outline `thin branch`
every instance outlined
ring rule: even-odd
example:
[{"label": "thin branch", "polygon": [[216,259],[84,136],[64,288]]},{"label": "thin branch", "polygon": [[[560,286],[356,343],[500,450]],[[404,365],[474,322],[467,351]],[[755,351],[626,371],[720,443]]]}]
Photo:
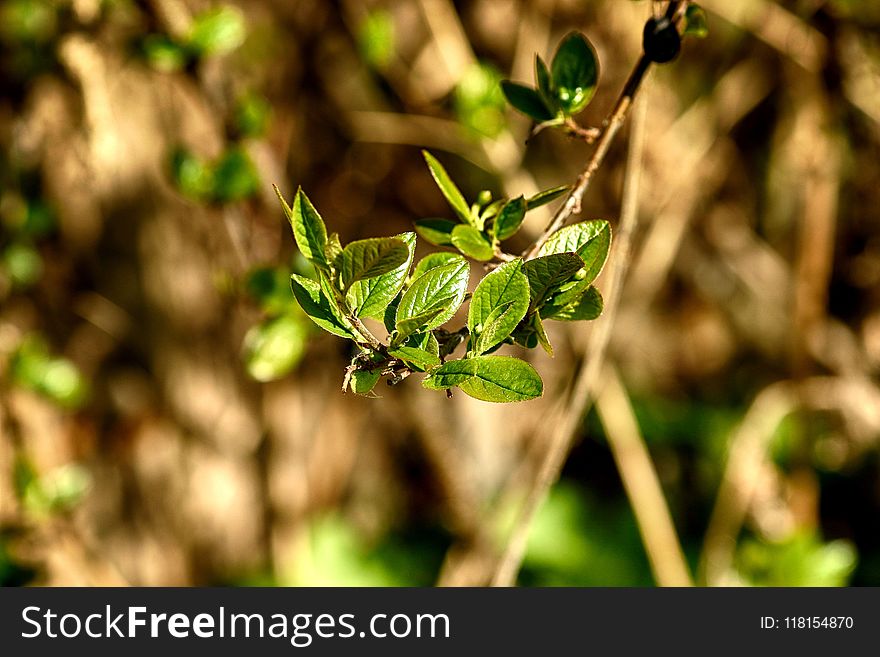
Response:
[{"label": "thin branch", "polygon": [[582,198],[589,187],[594,175],[601,165],[620,129],[624,123],[643,80],[652,62],[643,53],[634,68],[626,84],[609,116],[603,124],[602,133],[592,157],[550,222],[531,247],[523,253],[524,258],[530,259],[535,257],[549,237],[561,227],[574,214],[579,213]]},{"label": "thin branch", "polygon": [[[621,295],[621,290],[630,262],[631,238],[637,222],[637,193],[646,124],[646,109],[644,103],[633,126],[633,136],[630,146],[620,223],[613,253],[608,264],[605,311],[597,321],[587,349],[587,355],[572,385],[570,394],[562,399],[554,415],[553,434],[534,481],[521,508],[492,579],[492,586],[513,586],[524,555],[530,528],[534,517],[560,473],[569,452],[576,430],[590,405],[604,362]],[[640,74],[639,85],[644,75]]]},{"label": "thin branch", "polygon": [[610,367],[596,399],[597,409],[640,532],[655,580],[659,586],[694,586],[657,473],[637,422],[630,399],[615,369]]},{"label": "thin branch", "polygon": [[[624,123],[645,77],[651,66],[651,61],[644,52],[637,62],[608,117],[604,121],[594,154],[548,225],[530,248],[524,251],[522,255],[526,259],[534,258],[550,236],[565,224],[572,215],[579,213],[582,199],[590,185],[594,175],[603,162],[613,142]],[[683,15],[688,5],[688,1],[672,1],[668,6],[666,16],[677,22]]]}]

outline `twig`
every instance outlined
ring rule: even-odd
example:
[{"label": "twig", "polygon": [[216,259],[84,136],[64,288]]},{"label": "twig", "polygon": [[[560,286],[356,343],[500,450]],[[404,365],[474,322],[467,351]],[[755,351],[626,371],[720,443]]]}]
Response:
[{"label": "twig", "polygon": [[636,94],[651,64],[650,60],[643,54],[638,61],[612,111],[604,124],[602,134],[592,157],[550,222],[531,247],[522,254],[527,259],[534,258],[548,238],[557,230],[574,214],[579,213],[581,201],[591,182],[595,173],[599,168],[625,120],[634,100]]},{"label": "twig", "polygon": [[[531,247],[523,252],[523,258],[528,259],[534,258],[548,238],[566,222],[572,215],[580,212],[581,201],[591,182],[595,173],[601,165],[629,112],[644,78],[652,63],[643,52],[632,71],[611,112],[603,123],[602,132],[592,157],[550,222]],[[680,16],[689,2],[678,2],[674,1],[668,6],[667,15],[672,18]]]},{"label": "twig", "polygon": [[659,586],[692,586],[693,582],[655,469],[640,430],[629,398],[616,370],[610,367],[607,375],[603,377],[602,391],[597,395],[596,406],[627,495],[631,504],[655,579]]},{"label": "twig", "polygon": [[[573,383],[570,394],[562,399],[557,409],[552,437],[537,474],[517,517],[492,579],[492,586],[512,586],[524,555],[532,520],[558,477],[567,456],[578,425],[589,407],[604,361],[621,295],[621,290],[630,262],[631,236],[637,222],[637,194],[646,121],[646,107],[643,102],[633,125],[633,135],[630,145],[620,222],[613,257],[609,259],[605,310],[590,338],[586,357]],[[637,76],[640,85],[644,75],[644,71]]]}]

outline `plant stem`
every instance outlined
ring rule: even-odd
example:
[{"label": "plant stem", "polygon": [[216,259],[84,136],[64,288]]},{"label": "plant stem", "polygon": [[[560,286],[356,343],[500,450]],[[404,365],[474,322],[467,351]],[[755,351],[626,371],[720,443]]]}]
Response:
[{"label": "plant stem", "polygon": [[[646,74],[652,63],[643,52],[635,65],[612,110],[603,123],[601,135],[592,157],[550,222],[531,247],[524,251],[522,255],[526,260],[534,258],[551,235],[564,225],[571,216],[579,213],[582,199],[592,181],[594,175],[601,165],[629,112]],[[670,2],[665,15],[676,22],[683,16],[689,2],[684,0]]]},{"label": "plant stem", "polygon": [[599,168],[625,120],[643,80],[651,64],[646,55],[642,54],[609,115],[603,123],[602,133],[592,157],[550,222],[531,247],[522,254],[525,259],[531,259],[535,257],[549,237],[561,227],[574,214],[579,213],[581,201],[591,182],[595,173]]},{"label": "plant stem", "polygon": [[[646,121],[644,105],[637,116],[630,145],[620,222],[614,255],[610,260],[606,275],[608,280],[605,310],[590,337],[587,355],[572,383],[568,393],[557,406],[551,423],[552,433],[548,446],[498,562],[491,580],[492,586],[513,586],[526,549],[530,527],[537,512],[561,472],[577,429],[591,403],[600,377],[611,335],[622,286],[629,264],[631,237],[637,221],[637,195]],[[640,73],[638,65],[627,86],[637,90],[648,67]]]}]

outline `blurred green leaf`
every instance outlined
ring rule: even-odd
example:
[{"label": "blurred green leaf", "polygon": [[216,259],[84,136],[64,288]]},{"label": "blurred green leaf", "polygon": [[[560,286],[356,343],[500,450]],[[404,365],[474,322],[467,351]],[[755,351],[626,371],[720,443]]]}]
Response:
[{"label": "blurred green leaf", "polygon": [[482,135],[493,138],[499,135],[505,127],[505,99],[500,89],[501,75],[495,67],[485,63],[476,63],[468,67],[456,87],[453,98],[456,115],[461,123]]},{"label": "blurred green leaf", "polygon": [[239,134],[245,137],[260,137],[266,133],[271,113],[271,106],[265,98],[255,93],[248,93],[241,97],[235,109],[234,123]]},{"label": "blurred green leaf", "polygon": [[0,35],[5,40],[13,42],[18,41],[29,41],[37,43],[45,43],[51,40],[56,33],[58,20],[57,10],[53,3],[42,0],[6,0],[0,7]]},{"label": "blurred green leaf", "polygon": [[697,38],[705,38],[709,34],[708,22],[705,10],[700,6],[696,4],[691,4],[686,8],[684,35],[689,36],[693,36]]},{"label": "blurred green leaf", "polygon": [[74,364],[65,358],[57,358],[52,356],[45,341],[37,335],[31,334],[22,341],[12,356],[10,363],[10,372],[12,380],[15,384],[41,394],[62,407],[72,409],[77,408],[85,402],[88,396],[88,384]]},{"label": "blurred green leaf", "polygon": [[257,381],[265,382],[278,379],[289,373],[300,361],[305,352],[309,331],[302,321],[296,317],[284,315],[254,326],[248,331],[244,339],[244,355],[247,371]]},{"label": "blurred green leaf", "polygon": [[598,79],[598,61],[592,46],[583,34],[573,31],[565,37],[558,48],[551,63],[551,73],[553,88],[557,101],[566,114],[576,114],[583,110],[591,100],[595,92]]},{"label": "blurred green leaf", "polygon": [[85,468],[76,464],[68,464],[54,469],[45,475],[37,478],[32,478],[24,490],[22,498],[25,505],[29,511],[40,514],[46,514],[69,510],[75,507],[83,499],[91,484],[91,476]]},{"label": "blurred green leaf", "polygon": [[186,196],[198,200],[203,200],[210,195],[214,187],[214,180],[212,168],[201,159],[185,149],[179,148],[174,151],[171,164],[172,170],[172,179],[177,189]]},{"label": "blurred green leaf", "polygon": [[393,59],[396,49],[395,27],[393,17],[387,10],[377,9],[370,12],[361,24],[358,31],[358,45],[362,56],[369,65],[380,70],[386,69]]},{"label": "blurred green leaf", "polygon": [[9,245],[0,257],[0,266],[6,270],[15,285],[21,287],[29,287],[38,281],[43,272],[43,262],[41,256],[31,245],[16,242]]},{"label": "blurred green leaf", "polygon": [[164,72],[172,72],[180,70],[187,64],[188,52],[183,46],[166,35],[162,34],[150,34],[145,37],[142,43],[142,48],[145,59],[152,68]]},{"label": "blurred green leaf", "polygon": [[236,147],[227,151],[220,159],[214,167],[213,184],[213,200],[223,203],[237,202],[252,197],[259,191],[260,181],[256,168],[248,155],[243,149]]},{"label": "blurred green leaf", "polygon": [[744,540],[737,551],[736,568],[748,584],[760,586],[800,587],[804,586],[835,587],[846,586],[857,564],[857,554],[851,543],[844,540],[836,540],[825,544],[814,532],[800,532],[783,541],[773,542],[750,539]]},{"label": "blurred green leaf", "polygon": [[246,28],[244,16],[240,10],[230,5],[222,5],[199,14],[194,18],[187,44],[193,51],[200,55],[210,55],[227,53],[237,48],[244,42],[246,35]]}]

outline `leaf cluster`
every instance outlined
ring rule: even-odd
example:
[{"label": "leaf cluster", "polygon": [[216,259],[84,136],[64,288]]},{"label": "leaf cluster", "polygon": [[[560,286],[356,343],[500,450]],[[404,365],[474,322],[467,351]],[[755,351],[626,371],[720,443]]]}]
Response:
[{"label": "leaf cluster", "polygon": [[[321,328],[358,346],[346,373],[343,388],[369,395],[383,375],[391,385],[415,373],[424,373],[423,387],[443,391],[456,387],[476,399],[493,402],[516,402],[541,396],[544,384],[536,370],[522,359],[493,353],[507,343],[533,348],[539,343],[552,354],[543,320],[571,321],[596,318],[602,310],[601,296],[591,284],[602,268],[610,246],[610,227],[606,221],[592,221],[568,226],[550,237],[535,260],[510,259],[485,275],[469,296],[471,268],[464,254],[478,260],[491,260],[492,253],[477,252],[459,238],[462,227],[481,239],[498,240],[498,226],[508,225],[498,220],[511,205],[516,209],[515,225],[517,229],[530,202],[522,198],[500,202],[487,199],[469,206],[438,160],[424,153],[432,175],[460,221],[447,231],[417,222],[418,234],[458,248],[462,253],[435,252],[415,262],[416,233],[408,232],[393,237],[361,239],[343,246],[337,234],[328,232],[325,222],[301,188],[297,192],[291,205],[277,192],[300,252],[314,266],[314,278],[294,273],[290,280],[294,297],[307,316]],[[445,327],[469,299],[466,325],[455,330]],[[376,320],[384,325],[387,335],[384,341],[374,336],[363,320]],[[450,359],[462,342],[466,352],[459,359]],[[542,198],[560,193],[550,189]],[[449,240],[435,238],[448,234]],[[494,204],[494,213],[485,209]]]}]

